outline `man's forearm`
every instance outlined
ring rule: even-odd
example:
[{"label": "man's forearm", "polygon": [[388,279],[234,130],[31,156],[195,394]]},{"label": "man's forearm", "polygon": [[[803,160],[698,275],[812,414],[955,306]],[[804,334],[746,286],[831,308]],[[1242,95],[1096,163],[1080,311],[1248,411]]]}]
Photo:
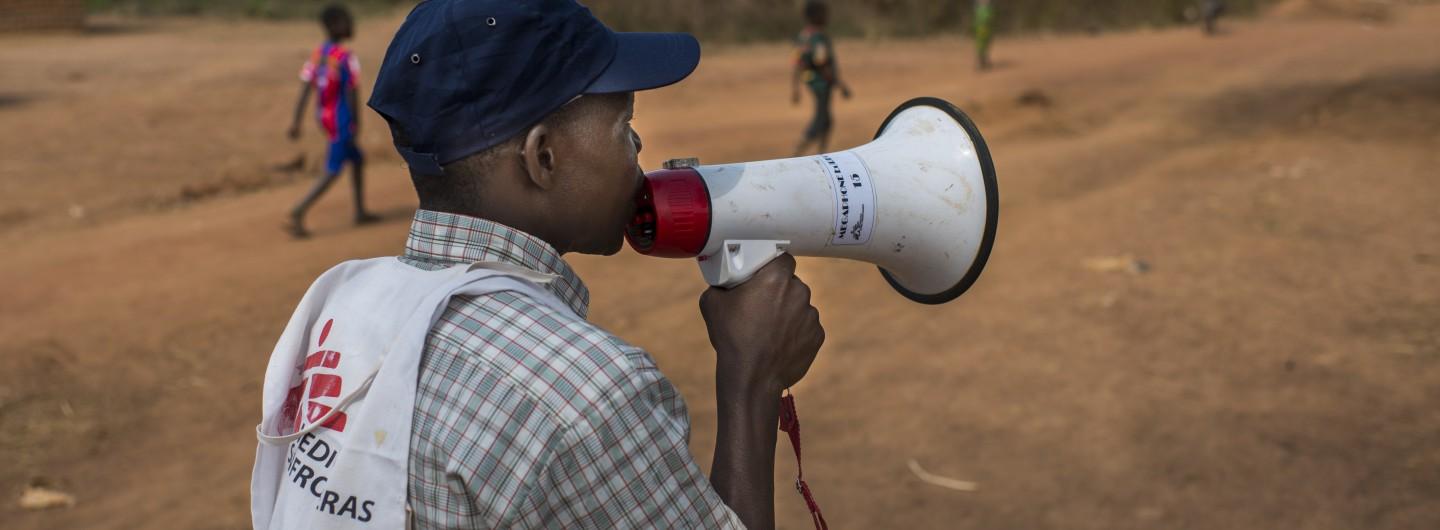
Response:
[{"label": "man's forearm", "polygon": [[762,390],[717,388],[718,427],[716,448],[711,473],[711,482],[728,507],[737,514],[749,529],[767,530],[774,527],[774,463],[779,411],[779,393]]}]

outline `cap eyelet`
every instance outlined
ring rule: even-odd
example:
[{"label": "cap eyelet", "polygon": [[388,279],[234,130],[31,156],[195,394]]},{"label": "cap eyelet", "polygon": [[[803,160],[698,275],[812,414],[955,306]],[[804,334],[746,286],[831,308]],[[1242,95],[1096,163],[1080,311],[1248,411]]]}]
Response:
[{"label": "cap eyelet", "polygon": [[410,56],[410,62],[413,64],[420,64],[421,60],[420,54],[416,53]]},{"label": "cap eyelet", "polygon": [[493,27],[497,25],[497,20],[493,17],[488,17],[487,16],[486,21],[487,26]]}]

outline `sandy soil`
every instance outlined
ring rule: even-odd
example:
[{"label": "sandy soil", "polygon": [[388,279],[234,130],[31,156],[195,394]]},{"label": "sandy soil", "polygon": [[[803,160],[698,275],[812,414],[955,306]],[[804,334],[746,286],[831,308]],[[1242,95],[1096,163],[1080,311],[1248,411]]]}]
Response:
[{"label": "sandy soil", "polygon": [[[1318,529],[1440,527],[1440,152],[1440,6],[1394,8],[1384,20],[1302,16],[1229,24],[1225,35],[1208,40],[1192,29],[999,41],[994,73],[973,74],[968,45],[957,38],[897,43],[841,42],[840,56],[858,96],[838,105],[837,146],[863,144],[890,109],[911,96],[934,94],[972,112],[997,157],[1003,211],[997,248],[980,283],[955,304],[924,308],[896,296],[866,264],[802,260],[830,335],[819,362],[797,391],[806,433],[807,478],[837,528]],[[313,214],[314,240],[290,242],[277,226],[313,175],[323,146],[313,127],[299,145],[282,137],[296,89],[295,70],[319,35],[310,25],[163,21],[110,22],[89,35],[0,36],[0,409],[0,520],[6,528],[244,528],[261,376],[269,350],[310,279],[340,260],[399,253],[414,199],[375,115],[362,137],[372,162],[369,196],[388,221],[363,228],[348,227],[349,196],[337,187]],[[717,162],[785,155],[804,123],[805,110],[787,105],[787,49],[763,47],[712,48],[693,79],[640,99],[638,127],[646,140],[645,165],[684,155]],[[703,285],[692,262],[646,259],[628,251],[614,258],[573,257],[594,292],[592,319],[652,352],[692,405],[695,455],[708,464],[713,442],[712,358],[694,302]],[[794,464],[783,446],[776,482],[782,527],[808,528],[803,505],[789,488]],[[36,480],[77,495],[75,508],[22,512],[14,500]],[[370,80],[398,17],[363,21],[357,45]],[[912,458],[931,473],[978,482],[977,492],[959,492],[921,482],[906,466]],[[1094,270],[1087,262],[1130,255],[1149,266],[1140,274]]]}]

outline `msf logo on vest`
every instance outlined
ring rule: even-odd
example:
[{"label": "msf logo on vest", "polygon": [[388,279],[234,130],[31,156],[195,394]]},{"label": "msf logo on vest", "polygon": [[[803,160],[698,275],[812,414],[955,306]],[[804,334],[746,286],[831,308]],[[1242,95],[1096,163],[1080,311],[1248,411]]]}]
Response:
[{"label": "msf logo on vest", "polygon": [[[326,321],[319,336],[316,351],[306,356],[302,366],[297,367],[301,377],[300,382],[289,390],[281,412],[282,421],[291,424],[292,432],[300,430],[304,423],[315,423],[331,412],[332,406],[326,403],[336,404],[342,390],[342,377],[337,373],[331,373],[338,369],[342,356],[341,352],[322,349],[335,321],[331,319]],[[337,412],[320,426],[342,433],[345,429],[347,417],[344,412]]]}]

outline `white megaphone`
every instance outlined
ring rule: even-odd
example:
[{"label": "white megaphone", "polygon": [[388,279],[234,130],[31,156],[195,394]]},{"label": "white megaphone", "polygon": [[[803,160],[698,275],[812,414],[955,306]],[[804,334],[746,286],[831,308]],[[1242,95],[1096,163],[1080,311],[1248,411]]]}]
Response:
[{"label": "white megaphone", "polygon": [[853,149],[814,156],[732,164],[683,167],[669,162],[666,169],[649,172],[637,202],[637,214],[627,230],[627,240],[637,252],[650,256],[698,259],[704,277],[710,285],[730,287],[749,279],[759,268],[783,253],[853,259],[877,264],[886,280],[904,296],[919,303],[940,304],[957,298],[977,280],[991,252],[998,218],[998,194],[993,163],[986,144],[972,121],[951,103],[935,98],[916,98],[901,105],[884,121],[872,142]]}]

